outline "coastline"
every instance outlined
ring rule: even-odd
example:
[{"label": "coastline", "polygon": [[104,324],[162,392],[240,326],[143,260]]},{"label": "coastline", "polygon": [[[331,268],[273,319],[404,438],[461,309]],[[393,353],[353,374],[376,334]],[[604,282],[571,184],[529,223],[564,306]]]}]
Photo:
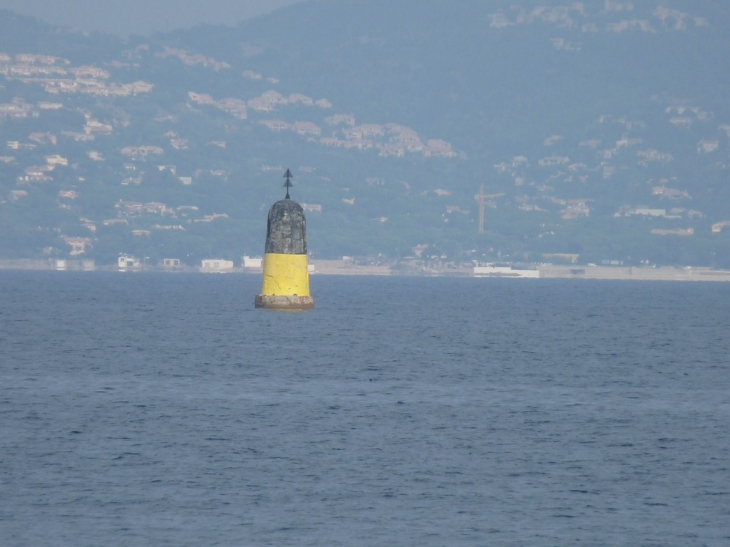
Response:
[{"label": "coastline", "polygon": [[730,281],[730,270],[722,270],[700,267],[659,267],[655,268],[649,267],[614,266],[551,266],[539,266],[540,278],[559,279],[616,280],[654,281],[688,281],[699,282],[706,281],[717,282]]},{"label": "coastline", "polygon": [[[532,271],[539,271],[539,279],[610,280],[643,281],[726,282],[730,282],[730,271],[705,267],[680,267],[676,266],[652,267],[579,265],[538,265]],[[519,276],[501,275],[476,275],[472,266],[452,266],[432,267],[409,265],[395,267],[383,264],[375,265],[360,265],[344,260],[311,260],[311,275],[380,276],[475,277],[510,278]],[[103,272],[120,271],[115,265],[96,266],[90,261],[67,261],[65,269],[58,269],[53,261],[25,259],[0,259],[0,270],[29,271],[68,271]],[[186,266],[175,268],[148,266],[127,270],[131,272],[180,273],[224,273],[261,275],[261,268],[235,268],[231,270],[201,272],[201,268]]]}]

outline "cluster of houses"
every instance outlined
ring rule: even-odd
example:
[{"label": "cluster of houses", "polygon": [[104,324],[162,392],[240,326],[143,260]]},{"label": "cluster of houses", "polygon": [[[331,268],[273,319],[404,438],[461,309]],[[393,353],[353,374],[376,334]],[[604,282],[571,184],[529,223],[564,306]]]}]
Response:
[{"label": "cluster of houses", "polygon": [[62,108],[64,104],[46,101],[41,101],[34,105],[25,101],[22,97],[14,97],[10,103],[6,103],[0,104],[0,120],[8,118],[16,118],[39,117],[41,110],[57,110]]},{"label": "cluster of houses", "polygon": [[687,128],[691,126],[696,122],[703,122],[711,120],[714,116],[712,112],[704,110],[697,106],[671,105],[665,108],[665,113],[667,114],[669,123],[675,126],[680,127]]},{"label": "cluster of houses", "polygon": [[[120,253],[117,260],[117,267],[119,271],[136,271],[150,267],[159,268],[170,271],[180,270],[189,267],[178,258],[163,258],[157,265],[152,265],[147,263],[148,256],[141,260],[138,257],[124,253]],[[198,271],[205,273],[227,273],[236,271],[237,267],[233,261],[224,259],[214,258],[209,259],[203,259],[198,267]],[[260,257],[252,257],[245,255],[241,259],[240,267],[244,271],[261,271],[263,259]]]},{"label": "cluster of houses", "polygon": [[[144,215],[151,215],[176,219],[188,217],[186,223],[210,223],[215,221],[229,218],[228,213],[219,213],[207,214],[197,218],[189,218],[191,214],[195,216],[199,208],[195,206],[180,206],[173,208],[161,202],[149,202],[145,203],[120,200],[115,205],[118,217],[102,221],[105,226],[124,225],[129,225],[129,219],[140,217]],[[163,230],[186,231],[185,227],[179,223],[165,224],[157,223],[150,226],[151,230],[143,229],[137,229],[130,232],[136,236],[149,236],[152,230]],[[59,194],[59,198],[75,198],[75,191],[73,197],[66,192],[63,195]]]},{"label": "cluster of houses", "polygon": [[188,96],[192,104],[212,106],[228,113],[238,119],[246,119],[248,115],[246,101],[239,99],[231,98],[227,98],[217,101],[211,96],[206,94],[200,94],[192,92],[188,92]]},{"label": "cluster of houses", "polygon": [[[380,156],[404,157],[408,153],[420,153],[425,157],[437,157],[452,158],[458,156],[448,142],[438,139],[429,139],[424,143],[421,137],[410,128],[392,123],[383,126],[376,124],[365,124],[356,126],[354,116],[345,114],[336,114],[326,118],[325,122],[334,129],[329,136],[323,136],[323,128],[311,121],[287,121],[280,119],[263,119],[259,123],[274,132],[290,131],[326,146],[362,150],[377,149]],[[205,105],[220,109],[239,119],[247,119],[249,110],[264,113],[274,112],[287,105],[315,106],[325,109],[331,108],[332,104],[326,99],[315,100],[301,93],[293,93],[287,97],[274,90],[269,90],[258,96],[246,101],[233,98],[215,99],[210,95],[188,91],[189,105]],[[247,71],[244,75],[250,79],[261,79],[260,74]],[[344,129],[337,128],[342,125]]]},{"label": "cluster of houses", "polygon": [[[344,126],[343,130],[337,129],[329,136],[323,136],[322,128],[313,122],[305,121],[288,122],[277,120],[264,120],[260,122],[273,131],[290,131],[326,146],[362,150],[377,149],[380,156],[404,157],[408,153],[419,153],[426,157],[438,157],[451,158],[457,155],[450,144],[440,139],[424,140],[412,129],[394,124],[385,125],[369,124],[355,126],[354,116],[338,114],[325,119],[331,127]],[[111,76],[108,70],[93,66],[72,67],[70,61],[59,57],[29,54],[11,55],[0,53],[0,73],[11,79],[42,85],[49,94],[78,93],[118,96],[152,92],[154,85],[141,81],[125,84],[108,82]],[[189,105],[207,105],[221,110],[238,119],[247,119],[250,111],[265,113],[275,111],[286,105],[296,105],[329,109],[333,105],[326,99],[316,100],[299,92],[285,96],[273,89],[251,99],[225,98],[218,100],[207,94],[188,91]],[[163,58],[176,58],[188,65],[198,65],[219,70],[232,68],[227,63],[179,49],[167,47],[156,56]],[[78,141],[93,141],[98,134],[111,134],[113,127],[87,116],[83,131],[63,131],[64,134]],[[26,117],[39,114],[35,106],[16,98],[10,103],[0,105],[0,117]],[[141,159],[151,155],[160,155],[164,151],[158,146],[139,146],[122,148],[122,154],[133,159]],[[175,136],[170,138],[171,146],[180,151],[190,146],[187,140]],[[47,103],[37,108],[63,108],[61,103]],[[260,74],[247,71],[243,76],[252,79],[262,79]],[[267,78],[272,84],[279,81],[273,78]]]},{"label": "cluster of houses", "polygon": [[325,146],[348,149],[364,150],[377,149],[380,157],[403,157],[408,153],[419,153],[426,157],[435,157],[452,158],[457,156],[450,143],[439,139],[429,139],[424,143],[421,137],[412,129],[398,124],[390,123],[384,125],[374,124],[364,124],[355,126],[353,116],[340,114],[326,118],[326,122],[331,126],[345,125],[344,129],[334,129],[329,137],[322,137],[322,128],[311,122],[298,122],[291,123],[281,120],[263,120],[259,122],[273,132],[292,131],[300,135],[305,136]]},{"label": "cluster of houses", "polygon": [[[518,204],[518,209],[525,211],[546,211],[547,209],[538,204],[547,203],[563,207],[560,212],[563,219],[570,220],[590,216],[591,210],[589,203],[594,200],[584,198],[562,199],[546,195],[529,196],[525,195],[515,197]],[[630,217],[634,216],[652,218],[662,218],[670,220],[705,218],[701,211],[679,207],[673,207],[669,209],[643,206],[623,206],[615,213],[613,217]],[[659,197],[675,200],[687,200],[692,199],[687,191],[670,188],[663,185],[653,187],[652,194]],[[673,230],[652,230],[652,233],[660,235],[693,235],[694,231],[690,229],[675,229]],[[543,185],[536,188],[544,193],[554,189],[551,187]],[[496,207],[496,203],[486,202],[491,207]],[[719,232],[720,228],[712,231]]]},{"label": "cluster of houses", "polygon": [[[360,150],[377,150],[380,157],[404,157],[408,154],[419,154],[425,157],[453,158],[457,156],[450,143],[439,139],[425,139],[409,127],[397,124],[356,124],[355,117],[349,114],[334,114],[324,119],[324,127],[309,121],[260,120],[260,124],[274,132],[290,131],[322,146]],[[70,61],[59,57],[27,54],[11,55],[0,53],[0,75],[29,84],[39,84],[49,93],[82,93],[104,95],[129,95],[152,92],[154,85],[140,81],[128,84],[108,82],[111,76],[107,70],[92,66],[72,66]],[[325,99],[316,100],[298,92],[285,96],[273,89],[249,100],[231,98],[215,99],[207,94],[188,92],[189,105],[210,106],[241,120],[247,120],[250,112],[270,113],[289,105],[328,109],[333,106]],[[168,207],[165,203],[120,201],[116,204],[117,218],[104,220],[103,225],[130,224],[129,218],[144,215],[156,215],[173,219],[188,217],[187,223],[211,222],[228,218],[227,214],[218,213],[200,216],[195,206]],[[560,199],[546,195],[549,180],[536,189],[544,195],[516,197],[518,208],[523,211],[543,211],[542,204],[558,205],[563,219],[570,220],[591,215],[590,199]],[[528,23],[539,20],[550,22],[564,21],[582,11],[581,3],[568,8],[537,8],[531,12],[519,11],[514,22],[507,21],[503,13],[493,16],[493,26]],[[44,101],[33,104],[16,97],[10,103],[0,104],[0,119],[38,117],[41,110],[57,110],[64,107],[60,102]],[[702,217],[702,212],[676,207],[668,209],[626,206],[614,215],[673,219]],[[68,159],[56,154],[45,156],[46,164],[27,167],[17,179],[19,185],[53,180],[52,173],[58,166],[68,166]],[[714,115],[697,107],[669,106],[665,112],[673,126],[687,127],[698,121],[707,121]],[[612,177],[617,168],[607,162],[626,149],[642,144],[642,140],[623,137],[611,148],[597,151],[598,159],[603,160],[598,168],[604,179]],[[166,48],[158,57],[177,59],[187,65],[203,66],[218,71],[232,68],[228,64],[173,48]],[[537,160],[541,168],[556,168],[570,182],[574,173],[589,171],[586,165],[572,162],[569,156],[554,154]],[[90,113],[84,111],[85,123],[81,131],[61,133],[80,141],[93,140],[96,136],[112,134],[113,126],[94,119]],[[8,140],[7,147],[12,150],[33,149],[36,145],[57,144],[57,136],[49,133],[37,132],[30,134],[28,143]],[[526,181],[522,173],[529,165],[526,157],[518,156],[494,167],[499,171],[512,174],[518,187]],[[165,153],[161,146],[128,146],[121,149],[121,154],[132,160],[142,160]],[[653,149],[635,152],[639,165],[673,162],[673,156]],[[662,181],[652,189],[652,195],[671,200],[690,200],[689,192],[669,187]],[[91,238],[63,236],[72,258],[86,253],[92,242]],[[179,222],[170,224],[159,223],[131,231],[136,236],[149,236],[152,230],[186,230]],[[200,264],[201,271],[233,271],[233,261],[209,259]],[[59,207],[69,209],[78,196],[76,190],[60,190],[57,196]],[[714,138],[698,142],[697,151],[701,154],[711,154],[719,148],[720,142]],[[663,229],[651,229],[652,234],[690,236],[695,232],[692,228]],[[166,134],[173,149],[184,150],[190,143],[171,130]],[[139,269],[139,259],[120,254],[119,269]],[[455,205],[446,205],[446,214],[470,215],[470,211]],[[260,259],[244,257],[242,268],[260,268]],[[564,139],[559,134],[544,139],[544,147],[554,147]],[[10,191],[9,197],[13,202],[28,196],[25,189]],[[601,140],[582,141],[579,146],[598,150]],[[322,213],[322,205],[302,203],[305,211]],[[178,259],[165,259],[163,267],[170,268],[182,267]],[[712,231],[717,234],[730,224],[729,220],[712,225]],[[93,232],[97,225],[89,219],[81,218],[81,224]],[[253,80],[263,79],[260,74],[247,71],[243,77]],[[130,177],[121,184],[141,184],[141,177]],[[89,151],[89,158],[95,161],[104,161],[100,153]],[[612,0],[606,0],[607,12],[618,5]],[[661,13],[663,23],[677,15]],[[568,43],[560,39],[554,46],[565,49]],[[214,176],[226,177],[225,171],[209,171]],[[434,192],[439,196],[448,196],[450,192],[439,189]],[[192,177],[179,177],[183,184],[191,184]],[[225,141],[211,141],[211,145],[226,147]],[[485,206],[496,207],[496,200],[483,201]],[[730,124],[720,127],[730,138]],[[0,155],[0,161],[11,162],[15,158]],[[177,177],[174,166],[157,166],[169,170]],[[635,123],[621,119],[628,129]],[[385,223],[388,217],[380,217],[372,220]],[[342,201],[353,206],[355,197]],[[585,181],[589,177],[576,175],[577,180]],[[269,83],[279,83],[275,78],[266,78]]]},{"label": "cluster of houses", "polygon": [[704,218],[704,213],[692,209],[688,209],[681,207],[674,207],[669,209],[663,208],[654,208],[643,206],[634,207],[630,206],[621,207],[614,215],[616,217],[627,216],[639,216],[659,218],[663,218],[673,220],[678,220],[686,217],[690,219],[700,218]]},{"label": "cluster of houses", "polygon": [[164,149],[158,146],[148,145],[143,146],[129,146],[121,149],[121,154],[132,159],[141,159],[151,155],[161,155],[164,153]]},{"label": "cluster of houses", "polygon": [[[85,123],[81,131],[62,131],[61,134],[72,138],[76,141],[94,141],[97,135],[108,135],[112,133],[113,125],[103,123],[95,119],[88,113],[84,113]],[[37,117],[39,111],[32,105],[17,97],[10,103],[0,105],[0,121],[4,118],[14,118]],[[58,138],[55,134],[44,132],[32,132],[27,139],[39,144],[57,144]],[[14,150],[33,150],[37,144],[11,140],[7,142],[7,147]],[[38,109],[58,109],[63,107],[61,103],[38,103]]]},{"label": "cluster of houses", "polygon": [[[57,154],[45,156],[46,164],[30,166],[26,167],[23,174],[17,177],[16,182],[20,185],[31,183],[37,183],[50,182],[54,178],[49,174],[59,166],[68,166],[68,159]],[[8,147],[12,149],[18,149],[21,145],[16,141],[8,141]]]},{"label": "cluster of houses", "polygon": [[75,257],[84,254],[89,246],[93,243],[91,238],[78,237],[74,237],[64,236],[65,243],[71,247],[70,256]]},{"label": "cluster of houses", "polygon": [[157,202],[151,202],[145,203],[120,200],[114,205],[118,212],[120,218],[136,217],[144,214],[148,214],[166,216],[164,215],[175,217],[176,215],[176,210],[163,203]]},{"label": "cluster of houses", "polygon": [[0,73],[10,80],[17,80],[26,84],[40,84],[47,93],[55,94],[66,93],[79,93],[106,96],[128,96],[151,92],[154,85],[143,81],[123,84],[106,81],[110,78],[109,71],[93,66],[72,67],[67,59],[47,55],[19,54],[14,57],[5,53],[0,53]]},{"label": "cluster of houses", "polygon": [[[509,10],[501,9],[491,15],[490,26],[494,28],[504,28],[513,26],[540,23],[552,24],[562,29],[576,29],[583,33],[595,33],[600,32],[599,24],[589,19],[584,2],[574,2],[564,6],[538,6],[524,7],[520,5],[511,5]],[[635,2],[618,0],[604,0],[602,7],[602,16],[615,14],[620,20],[605,22],[605,32],[622,33],[632,30],[655,34],[660,30],[667,31],[685,31],[688,26],[697,27],[706,27],[709,21],[702,17],[693,16],[677,9],[661,6],[655,8],[651,13],[653,20],[636,18],[626,18],[635,10]]]},{"label": "cluster of houses", "polygon": [[318,107],[324,109],[332,108],[332,104],[326,99],[315,100],[303,94],[297,93],[291,94],[287,97],[274,90],[270,90],[263,93],[263,94],[248,101],[247,104],[252,110],[260,112],[272,112],[285,105],[300,105],[310,107]]},{"label": "cluster of houses", "polygon": [[30,116],[37,116],[37,112],[32,105],[21,98],[15,98],[9,103],[0,104],[0,120],[9,118],[12,119],[26,118]]},{"label": "cluster of houses", "polygon": [[190,104],[205,105],[217,108],[238,119],[247,119],[249,109],[258,112],[272,112],[286,105],[301,105],[309,107],[316,106],[322,108],[331,108],[331,103],[325,99],[314,100],[310,97],[299,93],[291,94],[287,97],[276,91],[269,90],[259,96],[246,100],[235,98],[225,98],[218,100],[209,95],[190,91],[188,93]]},{"label": "cluster of houses", "polygon": [[[584,198],[562,199],[551,196],[517,196],[518,210],[529,212],[546,211],[548,210],[538,205],[542,202],[547,203],[561,207],[560,213],[562,218],[566,220],[573,220],[582,217],[586,217],[590,216],[591,210],[588,203],[594,200]],[[486,204],[492,207],[496,207],[496,202],[486,202]]]},{"label": "cluster of houses", "polygon": [[163,51],[155,54],[156,57],[164,58],[173,57],[177,58],[183,63],[190,66],[199,65],[204,67],[211,68],[216,71],[224,69],[230,69],[231,65],[226,62],[217,61],[213,59],[200,54],[191,54],[181,49],[165,47]]},{"label": "cluster of houses", "polygon": [[[571,160],[568,156],[554,155],[541,158],[537,163],[541,168],[552,168],[556,171],[541,184],[530,183],[541,195],[516,197],[519,209],[525,211],[547,211],[541,204],[548,202],[562,206],[561,215],[563,219],[570,220],[591,215],[591,210],[588,199],[559,199],[546,195],[555,189],[548,184],[555,179],[565,182],[587,182],[592,171],[604,179],[611,179],[621,169],[612,160],[625,151],[642,144],[643,139],[623,136],[610,148],[600,149],[601,139],[590,139],[579,143],[579,147],[596,150],[597,165],[592,167]],[[617,210],[613,217],[635,217],[658,218],[672,220],[705,218],[701,211],[679,207],[666,208],[628,205]],[[687,127],[698,121],[705,122],[714,119],[714,114],[695,106],[679,106],[671,105],[664,109],[671,125]],[[676,178],[661,178],[656,181],[649,179],[646,184],[651,185],[651,195],[662,200],[684,201],[693,199],[689,192],[676,187]],[[527,173],[530,163],[525,156],[516,156],[512,160],[493,165],[497,173],[510,175],[518,187],[530,182]],[[675,160],[672,155],[652,148],[639,149],[632,153],[638,166],[646,167],[652,164],[669,164]],[[599,123],[619,123],[628,131],[636,127],[645,128],[645,122],[629,120],[623,117],[617,118],[607,115],[599,116]],[[720,148],[720,141],[716,139],[702,139],[697,146],[698,154],[712,154]],[[693,228],[651,229],[653,235],[666,235],[693,236]],[[553,147],[564,139],[559,135],[553,135],[543,140],[544,147]],[[713,232],[719,233],[726,225],[722,222],[713,225]],[[719,131],[725,132],[730,138],[730,125],[719,125]],[[725,166],[719,161],[718,166]]]}]

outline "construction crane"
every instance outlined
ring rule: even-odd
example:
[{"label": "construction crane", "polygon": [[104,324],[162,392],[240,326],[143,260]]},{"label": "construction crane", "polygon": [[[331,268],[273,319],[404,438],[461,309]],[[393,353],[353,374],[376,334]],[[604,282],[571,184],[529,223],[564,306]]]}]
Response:
[{"label": "construction crane", "polygon": [[482,184],[479,193],[475,195],[475,199],[479,204],[479,233],[484,233],[485,205],[488,200],[495,199],[501,197],[505,195],[504,193],[494,194],[484,194],[484,184]]}]

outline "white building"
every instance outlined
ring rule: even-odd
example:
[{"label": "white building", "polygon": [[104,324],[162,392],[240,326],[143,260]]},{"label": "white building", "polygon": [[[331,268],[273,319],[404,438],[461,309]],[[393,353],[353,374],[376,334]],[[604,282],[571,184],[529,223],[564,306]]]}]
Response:
[{"label": "white building", "polygon": [[539,278],[539,270],[514,269],[510,266],[500,266],[488,265],[484,266],[474,266],[474,277],[489,277],[512,278]]},{"label": "white building", "polygon": [[263,259],[260,257],[250,257],[247,255],[242,256],[242,264],[244,268],[257,269],[261,269],[262,267]]},{"label": "white building", "polygon": [[140,265],[140,261],[135,257],[123,254],[118,257],[118,267],[119,271],[126,271],[134,269],[139,269]]},{"label": "white building", "polygon": [[200,271],[207,273],[221,273],[232,272],[234,268],[234,264],[233,261],[224,260],[220,259],[203,259],[202,262]]}]

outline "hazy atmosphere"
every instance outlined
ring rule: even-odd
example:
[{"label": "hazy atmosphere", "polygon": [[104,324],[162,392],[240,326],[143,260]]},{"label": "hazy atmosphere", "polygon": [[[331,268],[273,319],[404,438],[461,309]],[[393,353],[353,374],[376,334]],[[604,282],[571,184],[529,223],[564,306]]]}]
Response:
[{"label": "hazy atmosphere", "polygon": [[[730,8],[722,0],[661,2],[525,0],[507,6],[501,1],[388,0],[284,0],[276,2],[0,2],[0,139],[6,145],[0,156],[0,259],[114,268],[122,255],[144,268],[157,268],[168,259],[185,268],[200,268],[203,260],[217,258],[242,269],[242,256],[260,257],[267,209],[279,196],[284,170],[292,169],[292,196],[305,207],[311,259],[343,262],[343,256],[373,272],[475,273],[473,268],[497,265],[538,275],[704,279],[730,267],[730,105],[726,99],[730,81]],[[480,270],[480,274],[502,274],[503,270]]]},{"label": "hazy atmosphere", "polygon": [[287,5],[293,4],[302,0],[113,0],[0,0],[0,8],[35,17],[51,24],[84,30],[111,33],[123,36],[134,34],[146,35],[155,32],[162,32],[191,27],[198,24],[225,25],[233,25],[243,20],[273,11]]},{"label": "hazy atmosphere", "polygon": [[730,540],[730,1],[726,0],[0,0],[0,547],[199,546],[291,547],[729,546]]}]

